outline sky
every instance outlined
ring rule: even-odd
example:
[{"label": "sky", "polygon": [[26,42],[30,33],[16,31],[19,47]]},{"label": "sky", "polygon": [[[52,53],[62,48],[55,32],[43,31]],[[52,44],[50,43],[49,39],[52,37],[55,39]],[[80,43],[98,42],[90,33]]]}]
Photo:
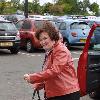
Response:
[{"label": "sky", "polygon": [[[53,3],[55,1],[53,0],[38,0],[40,1],[40,5],[44,5],[43,4],[48,2]],[[89,0],[91,4],[92,3],[95,2],[100,6],[100,0]],[[34,1],[32,0],[27,0],[30,1]],[[78,1],[82,1],[84,0],[80,0]]]},{"label": "sky", "polygon": [[[43,4],[48,2],[53,3],[54,0],[40,0],[40,4],[43,5]],[[90,3],[96,2],[99,6],[100,4],[100,0],[90,0]],[[83,0],[79,0],[81,1]]]},{"label": "sky", "polygon": [[[49,3],[47,2],[53,3],[54,0],[38,0],[40,1],[40,5],[43,5],[45,3]],[[34,0],[27,0],[31,2]],[[20,0],[22,1],[24,0]]]}]

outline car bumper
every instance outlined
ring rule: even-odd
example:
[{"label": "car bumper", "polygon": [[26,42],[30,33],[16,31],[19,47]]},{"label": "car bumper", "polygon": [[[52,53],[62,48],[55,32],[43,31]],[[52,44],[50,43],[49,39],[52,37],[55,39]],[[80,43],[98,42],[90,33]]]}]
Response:
[{"label": "car bumper", "polygon": [[3,49],[18,48],[20,48],[20,41],[19,40],[17,41],[0,41],[0,48]]}]

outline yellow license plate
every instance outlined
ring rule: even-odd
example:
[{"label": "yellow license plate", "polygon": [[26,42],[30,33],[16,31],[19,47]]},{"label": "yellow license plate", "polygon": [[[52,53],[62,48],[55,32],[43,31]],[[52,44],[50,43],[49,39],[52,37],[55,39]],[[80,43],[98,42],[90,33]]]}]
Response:
[{"label": "yellow license plate", "polygon": [[0,45],[1,46],[3,47],[8,46],[13,46],[13,43],[11,42],[1,42]]},{"label": "yellow license plate", "polygon": [[81,42],[85,43],[86,41],[86,39],[80,39],[80,43]]}]

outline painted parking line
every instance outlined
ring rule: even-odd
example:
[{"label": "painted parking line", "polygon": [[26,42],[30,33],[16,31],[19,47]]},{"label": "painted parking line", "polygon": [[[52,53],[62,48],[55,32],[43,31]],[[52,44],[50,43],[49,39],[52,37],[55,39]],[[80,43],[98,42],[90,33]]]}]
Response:
[{"label": "painted parking line", "polygon": [[82,52],[72,52],[70,53],[79,54],[79,56]]},{"label": "painted parking line", "polygon": [[20,54],[32,57],[36,56],[41,57],[43,55],[39,54],[32,54],[20,52],[18,53]]},{"label": "painted parking line", "polygon": [[73,60],[78,60],[80,58],[73,58]]},{"label": "painted parking line", "polygon": [[[39,54],[31,54],[27,53],[19,52],[19,54],[26,55],[28,57],[37,57],[35,56],[41,57],[43,55]],[[73,58],[73,60],[78,60],[80,58]],[[80,53],[74,52],[72,53],[78,54]]]}]

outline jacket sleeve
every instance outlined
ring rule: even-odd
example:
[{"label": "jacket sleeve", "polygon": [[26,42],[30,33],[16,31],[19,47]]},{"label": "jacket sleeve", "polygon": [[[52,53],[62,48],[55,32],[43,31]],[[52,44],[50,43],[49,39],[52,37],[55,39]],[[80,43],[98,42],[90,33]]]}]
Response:
[{"label": "jacket sleeve", "polygon": [[53,58],[52,59],[53,63],[49,69],[45,69],[45,70],[38,73],[30,74],[30,83],[33,83],[31,84],[36,83],[46,81],[56,76],[62,72],[62,71],[65,67],[67,63],[70,56],[71,56],[69,51],[67,52],[63,50],[59,50],[54,53],[53,54]]}]

